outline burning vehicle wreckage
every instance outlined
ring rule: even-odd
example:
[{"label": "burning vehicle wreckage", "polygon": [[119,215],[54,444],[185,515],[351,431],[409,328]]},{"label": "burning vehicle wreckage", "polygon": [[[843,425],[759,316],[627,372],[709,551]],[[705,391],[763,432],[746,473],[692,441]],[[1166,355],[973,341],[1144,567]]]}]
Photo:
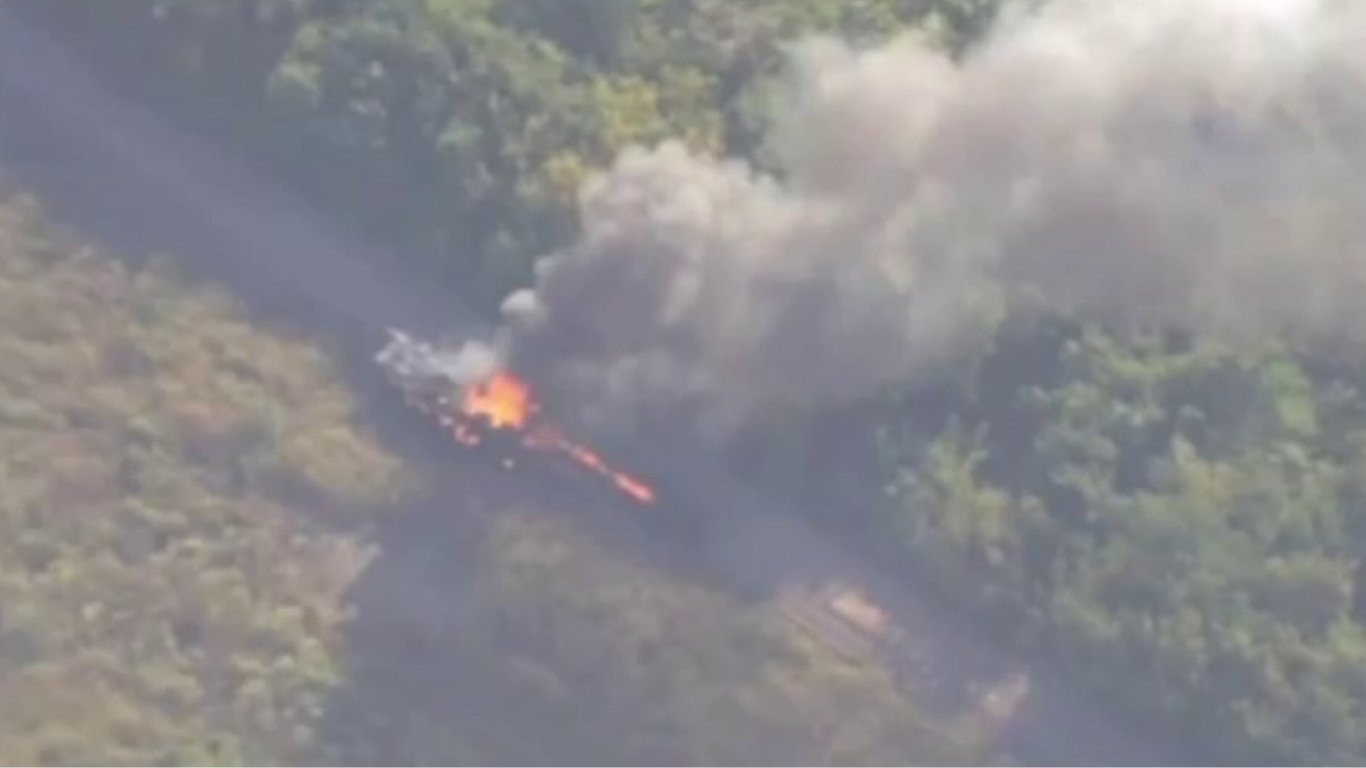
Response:
[{"label": "burning vehicle wreckage", "polygon": [[[641,512],[638,521],[668,539],[670,552],[696,564],[715,569],[720,564],[730,587],[758,599],[768,592],[773,579],[754,557],[738,556],[735,549],[745,537],[736,535],[737,521],[759,516],[761,510],[773,511],[758,497],[740,488],[700,457],[664,445],[634,446],[614,452],[631,456],[631,470],[625,470],[599,452],[568,437],[555,426],[538,401],[530,384],[509,371],[498,371],[477,382],[464,384],[455,376],[448,351],[390,328],[390,340],[374,358],[389,382],[439,441],[462,449],[462,453],[498,463],[505,470],[610,499]],[[751,515],[733,514],[742,508]]]},{"label": "burning vehicle wreckage", "polygon": [[389,329],[390,342],[374,357],[390,384],[399,390],[406,404],[417,411],[447,439],[473,453],[494,459],[506,470],[544,471],[548,468],[571,469],[575,475],[595,478],[619,497],[637,507],[654,508],[661,505],[656,485],[633,473],[617,468],[598,452],[569,438],[551,423],[529,384],[510,371],[501,370],[475,383],[461,384],[452,374],[443,352],[432,344],[414,338],[401,331]]},{"label": "burning vehicle wreckage", "polygon": [[732,592],[761,601],[782,578],[783,567],[773,568],[774,561],[789,562],[783,540],[768,527],[759,539],[770,553],[754,552],[756,538],[743,532],[749,522],[787,518],[757,495],[735,484],[702,458],[664,446],[629,449],[634,472],[621,469],[598,452],[571,439],[554,426],[536,398],[532,386],[509,371],[498,371],[474,383],[462,384],[454,374],[448,351],[390,328],[390,342],[374,357],[388,380],[439,442],[460,448],[463,454],[498,463],[501,468],[574,490],[595,492],[644,513],[637,520],[669,541],[669,552],[705,570],[722,572],[721,579]]}]

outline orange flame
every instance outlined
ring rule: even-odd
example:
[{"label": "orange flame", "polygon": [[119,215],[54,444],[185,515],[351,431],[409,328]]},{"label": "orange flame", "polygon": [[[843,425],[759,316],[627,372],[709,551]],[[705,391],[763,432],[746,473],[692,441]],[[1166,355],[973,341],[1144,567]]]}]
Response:
[{"label": "orange flame", "polygon": [[522,442],[530,448],[561,451],[581,465],[611,480],[618,489],[642,503],[652,503],[655,499],[655,493],[647,484],[626,473],[612,469],[601,456],[584,446],[571,442],[549,428],[542,428],[529,433]]},{"label": "orange flame", "polygon": [[498,429],[524,429],[538,409],[527,385],[508,372],[497,372],[486,380],[467,387],[464,393],[462,408],[469,415],[482,418],[492,427]]},{"label": "orange flame", "polygon": [[[524,432],[521,443],[530,450],[557,451],[566,455],[579,464],[609,479],[619,490],[642,503],[654,503],[655,493],[648,484],[626,473],[614,469],[599,455],[586,447],[570,441],[552,428],[543,425],[531,426],[534,418],[540,409],[528,385],[510,372],[499,371],[484,381],[465,388],[461,409],[467,415],[481,420],[494,429]],[[455,438],[466,445],[478,445],[478,434],[462,425],[456,428]]]}]

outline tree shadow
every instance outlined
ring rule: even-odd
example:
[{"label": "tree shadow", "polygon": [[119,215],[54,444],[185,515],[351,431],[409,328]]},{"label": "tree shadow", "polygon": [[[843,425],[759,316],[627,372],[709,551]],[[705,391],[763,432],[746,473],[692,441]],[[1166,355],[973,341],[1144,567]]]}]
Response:
[{"label": "tree shadow", "polygon": [[[560,472],[525,455],[516,470],[505,470],[495,457],[462,447],[413,412],[392,414],[387,429],[395,439],[407,435],[405,450],[420,453],[431,481],[401,508],[382,512],[371,531],[376,552],[345,596],[353,611],[344,642],[344,683],[327,703],[322,731],[327,761],[349,764],[601,764],[612,761],[616,747],[605,743],[601,719],[571,722],[545,692],[560,686],[542,670],[519,668],[517,645],[556,642],[554,620],[545,616],[547,637],[528,639],[527,619],[503,625],[496,589],[486,583],[498,566],[490,537],[498,515],[569,516],[575,533],[614,561],[625,561],[670,580],[725,588],[706,567],[707,552],[692,541],[683,544],[646,514],[666,511],[642,509],[583,472]],[[583,700],[576,705],[590,711],[598,704]],[[573,690],[595,690],[581,681]]]}]

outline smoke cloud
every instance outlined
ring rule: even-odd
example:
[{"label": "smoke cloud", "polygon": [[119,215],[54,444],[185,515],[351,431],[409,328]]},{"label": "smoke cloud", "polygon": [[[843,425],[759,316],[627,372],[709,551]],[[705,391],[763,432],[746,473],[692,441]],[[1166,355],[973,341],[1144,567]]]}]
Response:
[{"label": "smoke cloud", "polygon": [[1301,0],[1062,0],[1004,17],[983,43],[955,60],[922,37],[910,35],[861,51],[825,38],[792,46],[788,87],[771,137],[782,173],[767,177],[739,162],[692,155],[678,143],[629,150],[580,192],[581,239],[539,261],[533,286],[507,297],[495,350],[581,417],[604,424],[664,413],[715,434],[776,408],[855,400],[885,386],[933,373],[979,347],[1011,302],[1023,296],[1110,322],[1178,323],[1239,339],[1275,332],[1353,340],[1366,329],[1361,245],[1366,231],[1366,3]]}]

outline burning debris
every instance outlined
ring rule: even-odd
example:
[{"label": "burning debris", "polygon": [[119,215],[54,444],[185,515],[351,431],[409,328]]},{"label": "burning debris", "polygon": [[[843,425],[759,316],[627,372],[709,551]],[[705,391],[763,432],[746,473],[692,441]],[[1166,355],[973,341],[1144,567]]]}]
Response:
[{"label": "burning debris", "polygon": [[[507,370],[497,370],[471,381],[468,360],[391,329],[391,340],[375,358],[387,373],[390,381],[403,392],[406,402],[439,422],[458,443],[474,448],[483,445],[491,434],[506,435],[522,450],[560,455],[608,480],[623,494],[642,504],[653,504],[656,492],[646,482],[613,467],[601,456],[587,447],[569,439],[542,418],[541,407],[528,383]],[[517,461],[511,457],[503,457],[500,462],[505,469],[512,469]]]}]

